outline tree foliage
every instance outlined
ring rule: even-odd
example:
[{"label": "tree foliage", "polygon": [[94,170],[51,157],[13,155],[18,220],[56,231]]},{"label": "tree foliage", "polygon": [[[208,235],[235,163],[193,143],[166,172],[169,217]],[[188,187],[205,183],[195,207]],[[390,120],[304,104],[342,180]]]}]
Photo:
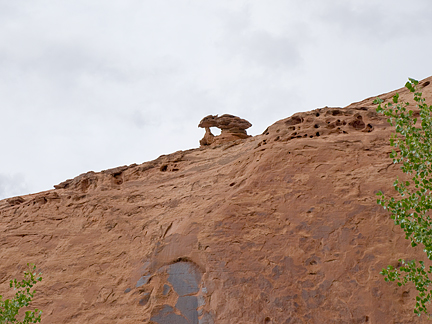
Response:
[{"label": "tree foliage", "polygon": [[20,309],[28,306],[34,296],[35,290],[31,291],[31,289],[37,282],[42,280],[41,273],[36,274],[36,266],[33,264],[27,264],[29,271],[24,271],[24,279],[20,281],[16,279],[10,280],[10,288],[14,288],[14,290],[19,290],[15,293],[15,297],[11,299],[2,300],[2,296],[0,294],[0,324],[13,323],[20,324],[37,323],[41,321],[41,316],[42,312],[37,309],[33,311],[26,311],[22,321],[18,321],[16,318]]},{"label": "tree foliage", "polygon": [[[374,101],[378,105],[377,112],[382,113],[388,117],[388,122],[395,127],[396,133],[391,136],[390,143],[393,148],[390,156],[394,163],[399,163],[403,172],[411,177],[411,181],[402,181],[398,178],[393,182],[397,193],[396,197],[386,197],[382,192],[378,192],[379,198],[377,202],[389,211],[396,225],[403,229],[406,239],[411,241],[412,246],[422,245],[428,259],[432,261],[432,222],[430,212],[432,208],[432,106],[427,105],[418,88],[418,81],[410,78],[405,86],[413,95],[419,115],[415,114],[408,102],[400,103],[398,94],[394,95],[392,101],[383,105],[383,100],[379,99]],[[432,267],[426,268],[424,261],[408,260],[399,260],[401,265],[399,269],[389,266],[381,272],[386,281],[396,281],[399,286],[412,282],[418,292],[414,312],[419,315],[428,313],[426,305],[431,301],[432,295],[430,274],[432,273]]]}]

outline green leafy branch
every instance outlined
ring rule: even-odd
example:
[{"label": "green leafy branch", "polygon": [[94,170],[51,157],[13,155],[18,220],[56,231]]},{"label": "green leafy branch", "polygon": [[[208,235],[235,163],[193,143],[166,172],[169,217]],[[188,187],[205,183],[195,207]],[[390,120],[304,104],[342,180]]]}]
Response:
[{"label": "green leafy branch", "polygon": [[27,264],[29,271],[24,271],[24,279],[20,281],[16,279],[10,280],[10,288],[14,288],[14,290],[19,290],[15,293],[15,297],[11,299],[2,300],[2,296],[0,294],[0,324],[13,323],[22,324],[33,323],[37,323],[41,321],[41,317],[42,311],[36,309],[33,311],[26,311],[23,321],[17,321],[16,318],[20,309],[28,306],[34,296],[35,290],[31,291],[31,289],[37,282],[42,280],[41,273],[36,274],[36,266],[33,264]]},{"label": "green leafy branch", "polygon": [[[378,104],[377,112],[382,113],[388,117],[388,122],[395,127],[396,133],[391,135],[390,142],[391,146],[397,148],[392,150],[390,156],[394,163],[402,163],[401,168],[403,172],[412,176],[411,181],[402,181],[397,178],[394,182],[394,188],[399,193],[399,197],[386,198],[382,192],[377,193],[380,198],[376,201],[391,213],[391,219],[404,230],[406,239],[410,240],[413,247],[422,244],[428,259],[432,260],[432,224],[430,213],[432,206],[432,198],[431,194],[432,186],[432,107],[426,104],[421,92],[417,90],[419,81],[410,79],[404,86],[413,94],[419,112],[420,128],[417,123],[418,118],[414,116],[414,111],[409,109],[409,102],[399,103],[399,94],[394,95],[392,101],[383,105],[383,99],[376,99],[373,103]],[[426,270],[423,262],[419,261],[418,267],[415,260],[408,261],[398,260],[402,265],[399,270],[389,266],[381,272],[385,277],[385,281],[395,281],[400,286],[412,281],[418,292],[414,312],[419,315],[428,313],[426,306],[431,300],[432,293],[428,288],[432,283],[428,275],[432,273],[432,267]]]}]

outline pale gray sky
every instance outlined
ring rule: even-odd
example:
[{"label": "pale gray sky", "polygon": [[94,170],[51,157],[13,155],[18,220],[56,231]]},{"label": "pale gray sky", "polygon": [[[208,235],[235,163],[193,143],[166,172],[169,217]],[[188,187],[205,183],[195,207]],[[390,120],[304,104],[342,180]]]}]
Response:
[{"label": "pale gray sky", "polygon": [[253,135],[260,134],[267,126],[298,111],[305,111],[325,106],[340,106],[401,87],[409,76],[420,80],[432,74],[432,2],[428,0],[305,0],[301,1],[283,0],[217,0],[73,0],[0,0],[0,108],[1,120],[0,199],[50,189],[55,184],[83,173],[151,160],[162,154],[197,147],[204,131],[196,126],[205,115],[229,113],[249,120],[254,126],[247,131]]}]

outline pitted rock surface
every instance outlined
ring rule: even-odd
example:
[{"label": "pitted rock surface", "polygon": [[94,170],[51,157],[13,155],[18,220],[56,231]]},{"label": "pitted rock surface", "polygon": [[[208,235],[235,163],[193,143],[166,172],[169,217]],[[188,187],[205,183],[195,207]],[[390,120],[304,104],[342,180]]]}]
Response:
[{"label": "pitted rock surface", "polygon": [[[393,182],[397,176],[404,177],[398,165],[394,165],[390,157],[389,136],[394,131],[383,116],[375,114],[374,98],[369,98],[344,108],[324,108],[296,114],[271,125],[262,135],[166,155],[153,161],[96,172],[89,172],[59,184],[52,190],[0,201],[0,294],[7,299],[15,293],[9,289],[9,280],[21,275],[27,262],[34,262],[43,273],[43,281],[37,284],[32,306],[43,310],[42,323],[118,323],[122,324],[151,323],[245,324],[256,323],[428,323],[427,319],[413,314],[416,292],[413,286],[399,287],[393,283],[386,283],[378,272],[389,264],[397,266],[398,259],[425,259],[421,246],[412,248],[401,230],[395,227],[387,212],[376,204],[376,192],[394,193]],[[420,83],[427,102],[432,103],[431,77]],[[407,90],[398,89],[401,100],[413,102]],[[388,102],[395,92],[379,96]]]},{"label": "pitted rock surface", "polygon": [[376,112],[370,110],[365,107],[344,109],[345,108],[330,108],[326,107],[305,113],[298,113],[286,119],[277,122],[263,133],[267,135],[271,132],[275,135],[270,139],[274,140],[287,141],[300,138],[311,138],[334,134],[348,134],[354,132],[371,132],[374,130],[373,123],[382,119]]},{"label": "pitted rock surface", "polygon": [[[211,115],[207,116],[200,121],[198,127],[205,128],[206,132],[202,140],[200,140],[200,146],[216,145],[228,142],[250,137],[245,130],[253,125],[246,120],[239,117],[227,114],[225,114],[219,117],[216,115]],[[210,127],[216,127],[222,130],[221,134],[218,136],[214,136],[211,132]]]}]

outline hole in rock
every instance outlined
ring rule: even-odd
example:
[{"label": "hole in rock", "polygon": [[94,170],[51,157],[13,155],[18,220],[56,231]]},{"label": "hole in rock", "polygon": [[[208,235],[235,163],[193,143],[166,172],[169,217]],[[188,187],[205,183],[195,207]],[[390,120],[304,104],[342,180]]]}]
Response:
[{"label": "hole in rock", "polygon": [[320,134],[318,131],[316,134],[317,137],[321,135]]},{"label": "hole in rock", "polygon": [[295,125],[303,122],[303,119],[301,117],[297,116],[294,116],[290,118],[286,121],[285,122],[286,125]]},{"label": "hole in rock", "polygon": [[423,85],[423,87],[425,87],[429,85],[430,83],[430,81],[426,81]]},{"label": "hole in rock", "polygon": [[180,257],[172,261],[172,265],[173,264],[181,262],[193,262],[187,257]]},{"label": "hole in rock", "polygon": [[373,130],[373,126],[371,124],[367,124],[366,127],[366,131],[368,132],[372,132]]},{"label": "hole in rock", "polygon": [[365,127],[365,123],[362,121],[362,117],[360,116],[356,118],[358,119],[353,121],[350,124],[354,129],[359,130],[363,129]]},{"label": "hole in rock", "polygon": [[228,186],[232,186],[231,187],[235,185],[235,182],[232,183]]},{"label": "hole in rock", "polygon": [[319,126],[320,125],[316,124],[315,123],[314,128],[319,128]]},{"label": "hole in rock", "polygon": [[168,165],[164,164],[166,165],[162,165],[160,168],[160,171],[164,172],[167,171]]},{"label": "hole in rock", "polygon": [[117,172],[112,174],[113,177],[115,178],[119,178],[122,174],[124,172],[120,171],[122,172]]},{"label": "hole in rock", "polygon": [[316,116],[317,117],[321,116],[320,115],[317,111]]},{"label": "hole in rock", "polygon": [[325,114],[328,115],[330,115],[335,116],[343,114],[340,112],[342,111],[336,110],[331,110],[333,111],[329,111]]},{"label": "hole in rock", "polygon": [[210,127],[210,130],[213,135],[217,136],[221,134],[221,129],[220,129],[216,127]]}]

